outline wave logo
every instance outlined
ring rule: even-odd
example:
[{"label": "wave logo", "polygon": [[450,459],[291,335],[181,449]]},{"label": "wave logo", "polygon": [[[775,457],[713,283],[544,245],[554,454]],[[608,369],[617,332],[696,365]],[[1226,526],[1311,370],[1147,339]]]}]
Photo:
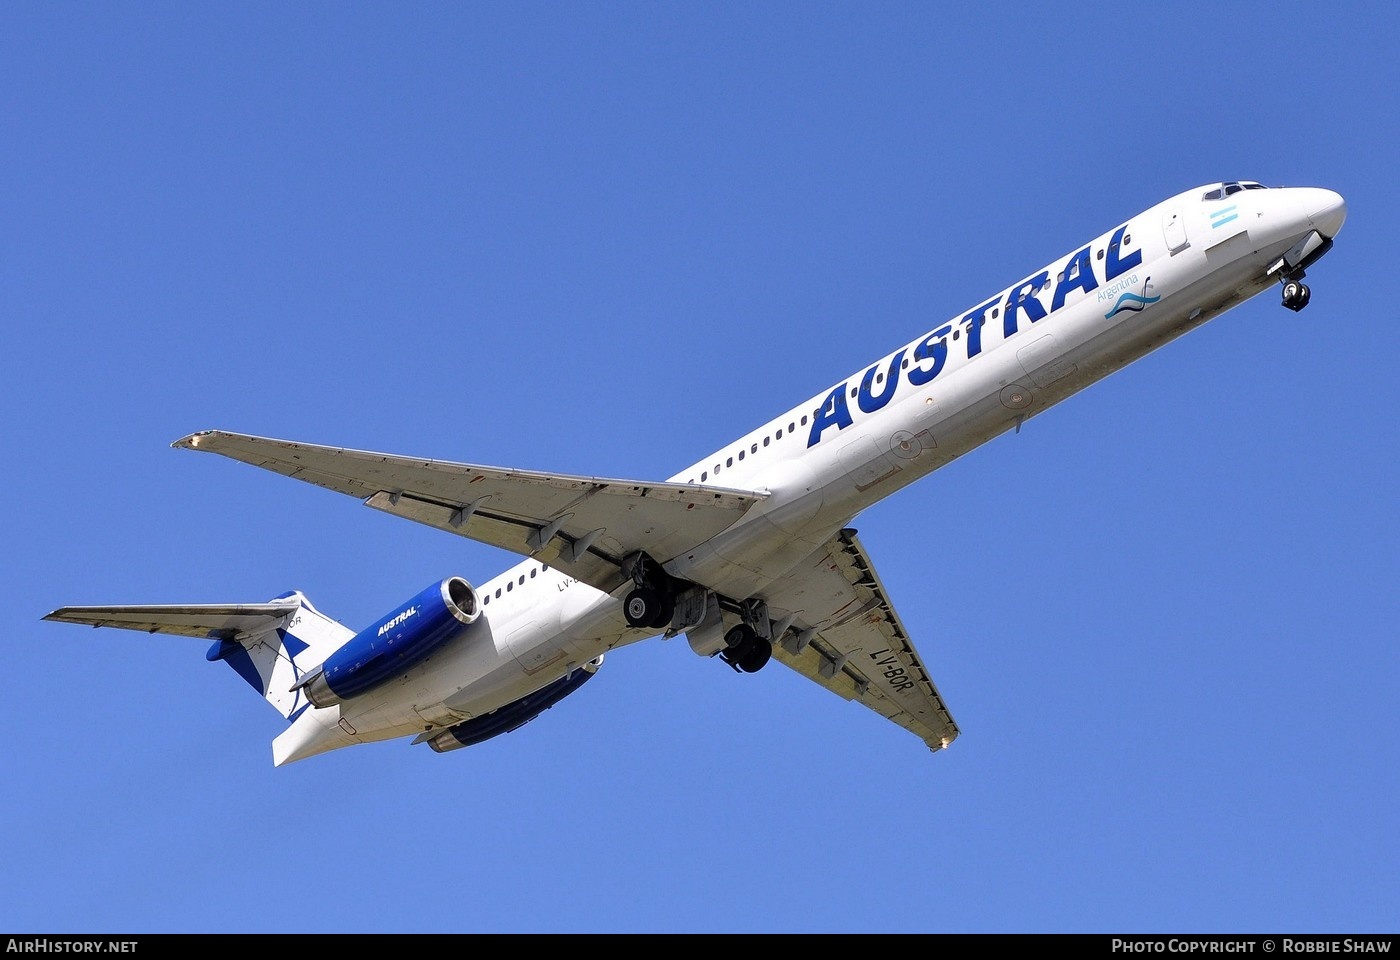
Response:
[{"label": "wave logo", "polygon": [[1110,319],[1121,312],[1140,312],[1150,305],[1160,300],[1160,295],[1147,296],[1147,290],[1150,283],[1150,276],[1143,281],[1142,294],[1126,291],[1121,294],[1114,306],[1109,312],[1105,314],[1105,319]]}]

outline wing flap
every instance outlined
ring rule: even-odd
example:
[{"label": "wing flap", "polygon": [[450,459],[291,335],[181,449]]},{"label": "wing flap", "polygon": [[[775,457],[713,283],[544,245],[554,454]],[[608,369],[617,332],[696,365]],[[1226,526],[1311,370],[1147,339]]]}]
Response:
[{"label": "wing flap", "polygon": [[409,494],[395,495],[381,491],[364,502],[372,508],[523,555],[529,555],[605,592],[610,592],[625,581],[620,564],[625,552],[611,537],[606,544],[599,545],[596,538],[589,539],[590,531],[578,537],[576,527],[571,531],[562,528],[544,543],[540,523],[479,510],[464,519],[462,506],[425,500]]},{"label": "wing flap", "polygon": [[869,557],[852,529],[842,530],[807,562],[776,584],[767,594],[770,608],[792,611],[796,622],[808,624],[788,634],[774,649],[774,658],[845,699],[854,700],[918,736],[934,751],[947,747],[960,732],[888,596]]},{"label": "wing flap", "polygon": [[300,608],[300,603],[297,599],[256,604],[135,605],[63,607],[45,616],[43,620],[103,627],[110,627],[207,639],[232,639],[266,630]]},{"label": "wing flap", "polygon": [[175,447],[215,453],[361,499],[370,507],[546,562],[607,592],[622,582],[619,566],[627,555],[643,550],[661,564],[699,545],[735,522],[767,493],[664,482],[654,483],[545,473],[382,454],[208,430],[176,441]]}]

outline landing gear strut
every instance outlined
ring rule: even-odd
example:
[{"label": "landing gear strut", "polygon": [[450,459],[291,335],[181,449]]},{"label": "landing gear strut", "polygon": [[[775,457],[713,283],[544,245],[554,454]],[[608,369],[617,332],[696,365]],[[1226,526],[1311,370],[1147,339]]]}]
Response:
[{"label": "landing gear strut", "polygon": [[1310,299],[1310,288],[1299,280],[1288,280],[1283,283],[1282,296],[1282,302],[1283,306],[1296,312],[1302,310],[1308,303]]}]

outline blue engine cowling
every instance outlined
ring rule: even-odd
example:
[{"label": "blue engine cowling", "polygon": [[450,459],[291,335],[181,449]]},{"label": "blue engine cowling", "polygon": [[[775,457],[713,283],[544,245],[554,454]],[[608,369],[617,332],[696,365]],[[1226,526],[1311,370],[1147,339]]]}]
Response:
[{"label": "blue engine cowling", "polygon": [[595,674],[604,659],[600,655],[569,674],[550,683],[536,691],[485,715],[460,723],[426,740],[434,751],[441,753],[473,745],[519,728],[577,689]]},{"label": "blue engine cowling", "polygon": [[353,637],[328,657],[319,668],[299,681],[292,689],[301,689],[316,708],[330,706],[363,694],[386,681],[396,677],[469,628],[480,616],[481,606],[475,589],[461,577],[450,577],[430,586]]}]

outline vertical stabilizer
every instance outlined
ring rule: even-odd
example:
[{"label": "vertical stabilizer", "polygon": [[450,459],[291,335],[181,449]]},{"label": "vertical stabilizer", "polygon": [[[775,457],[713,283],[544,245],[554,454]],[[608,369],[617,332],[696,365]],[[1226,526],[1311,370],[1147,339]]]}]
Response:
[{"label": "vertical stabilizer", "polygon": [[309,705],[302,691],[292,692],[292,688],[301,677],[319,665],[335,650],[354,635],[353,631],[321,613],[299,592],[291,592],[275,598],[273,602],[294,601],[297,606],[274,623],[260,629],[217,641],[206,655],[209,661],[225,661],[287,719],[294,720]]}]

